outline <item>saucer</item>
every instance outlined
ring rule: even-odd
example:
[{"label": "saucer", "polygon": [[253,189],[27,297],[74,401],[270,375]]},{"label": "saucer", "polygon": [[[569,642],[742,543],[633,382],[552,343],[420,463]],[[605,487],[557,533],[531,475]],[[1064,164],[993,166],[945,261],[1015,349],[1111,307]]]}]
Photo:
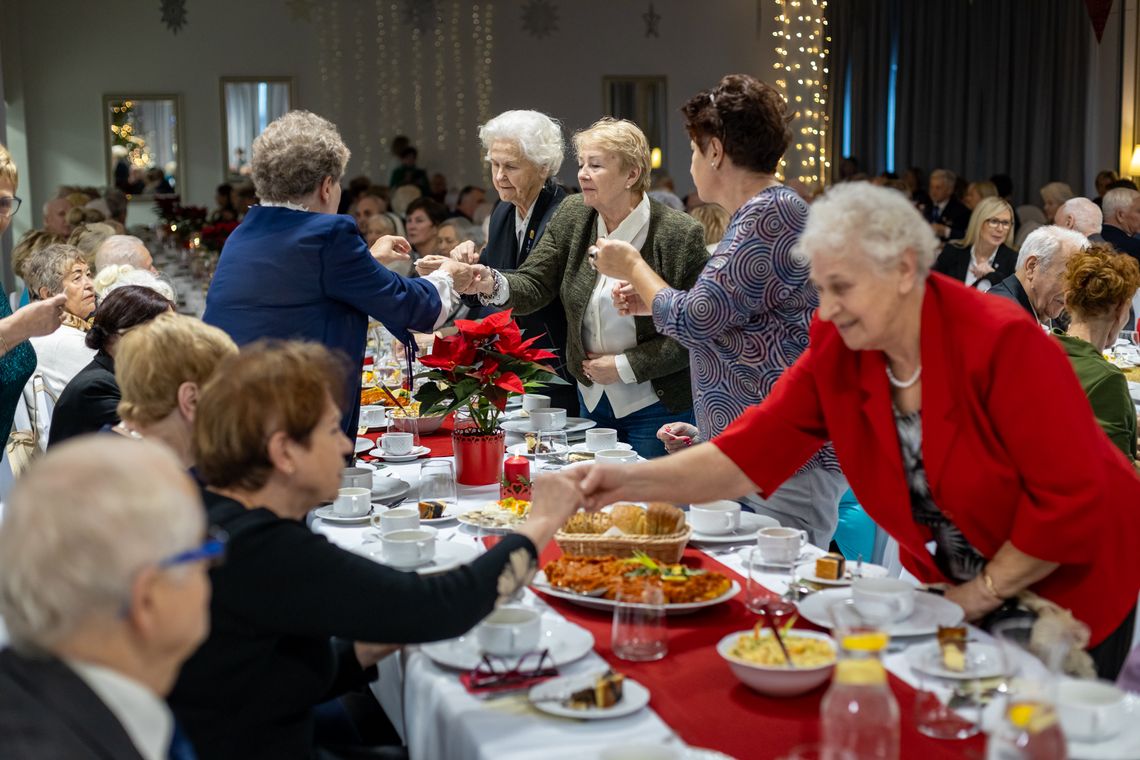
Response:
[{"label": "saucer", "polygon": [[[542,629],[536,650],[548,649],[555,667],[562,667],[583,658],[594,649],[594,637],[588,630],[564,619],[550,615],[542,615]],[[466,671],[475,668],[482,661],[482,652],[479,647],[474,630],[467,634],[450,640],[424,644],[421,648],[426,655],[438,664],[453,669]]]},{"label": "saucer", "polygon": [[[584,441],[570,446],[570,451],[578,453],[596,453],[597,450],[589,449]],[[632,445],[625,442],[619,442],[613,446],[608,446],[605,450],[632,450]]]},{"label": "saucer", "polygon": [[409,453],[400,455],[386,453],[381,447],[376,447],[368,453],[372,456],[390,462],[408,462],[430,453],[430,448],[422,445],[413,447]]},{"label": "saucer", "polygon": [[402,571],[414,571],[421,575],[430,575],[446,572],[475,559],[479,554],[477,547],[465,543],[437,540],[434,558],[425,562],[419,562],[408,565],[394,563],[384,558],[381,543],[378,539],[364,544],[358,549],[359,553],[380,564]]},{"label": "saucer", "polygon": [[361,437],[356,437],[354,450],[357,454],[368,451],[370,449],[376,446],[375,442],[367,438]]},{"label": "saucer", "polygon": [[[964,614],[962,608],[938,595],[919,591],[915,595],[915,607],[911,615],[902,620],[889,623],[883,626],[884,631],[892,637],[921,636],[936,634],[939,627],[955,626],[961,624]],[[810,622],[830,630],[835,624],[830,615],[830,609],[833,605],[844,602],[851,597],[851,589],[847,587],[828,589],[815,593],[796,603],[800,615]]]},{"label": "saucer", "polygon": [[561,699],[576,691],[591,687],[596,679],[603,671],[555,678],[536,685],[529,690],[528,699],[536,709],[555,716],[586,720],[608,719],[626,716],[636,712],[647,706],[650,700],[650,693],[648,689],[633,679],[627,677],[622,680],[622,698],[612,706],[604,708],[575,709],[562,704]]},{"label": "saucer", "polygon": [[922,673],[944,679],[963,680],[993,678],[1006,675],[1001,654],[996,646],[971,641],[967,645],[965,658],[966,662],[964,671],[950,671],[943,666],[941,648],[937,640],[907,648],[906,659],[911,668]]},{"label": "saucer", "polygon": [[[800,580],[823,586],[831,586],[835,587],[850,586],[853,581],[852,574],[855,570],[857,564],[849,561],[846,564],[846,571],[843,578],[836,580],[820,578],[815,574],[814,560],[797,568],[797,576]],[[885,578],[889,572],[887,568],[879,565],[863,562],[862,567],[863,578]]]},{"label": "saucer", "polygon": [[[558,429],[570,435],[596,427],[597,423],[591,419],[579,417],[568,417],[565,425]],[[500,427],[505,431],[523,434],[529,432],[538,432],[529,418],[506,420],[500,423]]]},{"label": "saucer", "polygon": [[383,504],[389,504],[398,500],[403,500],[412,488],[408,483],[398,478],[391,476],[374,478],[371,493],[371,501]]},{"label": "saucer", "polygon": [[[780,527],[779,521],[769,516],[742,511],[740,517],[740,526],[734,531],[722,534],[716,534],[700,533],[694,529],[690,538],[690,542],[715,543],[730,543],[750,541],[754,540],[761,529],[768,527]],[[689,521],[688,513],[685,520]]]},{"label": "saucer", "polygon": [[339,515],[335,513],[333,505],[330,504],[316,509],[315,512],[316,516],[327,522],[337,524],[348,524],[369,523],[371,516],[371,508],[368,512],[361,515],[349,516]]}]

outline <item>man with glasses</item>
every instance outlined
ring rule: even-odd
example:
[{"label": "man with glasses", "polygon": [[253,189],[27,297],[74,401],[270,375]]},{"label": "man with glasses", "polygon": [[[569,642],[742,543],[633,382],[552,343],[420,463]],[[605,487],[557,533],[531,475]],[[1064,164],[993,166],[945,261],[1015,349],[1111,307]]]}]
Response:
[{"label": "man with glasses", "polygon": [[189,758],[195,756],[175,730],[173,718],[164,700],[183,662],[208,635],[210,587],[207,564],[220,559],[225,539],[206,535],[205,513],[195,486],[172,454],[156,444],[103,435],[79,438],[55,448],[27,471],[13,490],[0,524],[0,612],[11,636],[11,646],[0,653],[0,757],[39,757]]}]

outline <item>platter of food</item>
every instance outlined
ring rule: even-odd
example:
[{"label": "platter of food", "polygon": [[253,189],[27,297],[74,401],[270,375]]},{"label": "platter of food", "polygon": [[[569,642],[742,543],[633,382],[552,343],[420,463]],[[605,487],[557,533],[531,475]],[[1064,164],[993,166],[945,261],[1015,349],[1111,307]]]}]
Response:
[{"label": "platter of food", "polygon": [[494,532],[510,532],[523,523],[528,515],[530,508],[530,501],[522,500],[508,497],[488,504],[481,508],[468,511],[457,516],[459,522],[473,527]]}]

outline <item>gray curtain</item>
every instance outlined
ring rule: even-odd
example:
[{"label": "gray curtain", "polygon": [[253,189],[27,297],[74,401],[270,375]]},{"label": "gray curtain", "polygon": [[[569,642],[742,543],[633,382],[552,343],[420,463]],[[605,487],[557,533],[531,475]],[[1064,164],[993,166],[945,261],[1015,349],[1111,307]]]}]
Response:
[{"label": "gray curtain", "polygon": [[232,174],[237,172],[235,149],[240,148],[244,149],[244,160],[248,162],[250,158],[252,141],[257,136],[258,112],[257,84],[253,82],[225,83],[225,102],[228,155],[226,161]]}]

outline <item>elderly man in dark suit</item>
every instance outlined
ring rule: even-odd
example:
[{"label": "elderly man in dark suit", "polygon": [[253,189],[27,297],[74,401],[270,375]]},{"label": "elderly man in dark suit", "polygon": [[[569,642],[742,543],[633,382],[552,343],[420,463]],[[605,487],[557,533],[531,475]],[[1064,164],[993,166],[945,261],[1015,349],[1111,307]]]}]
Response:
[{"label": "elderly man in dark suit", "polygon": [[1134,237],[1140,230],[1140,192],[1127,188],[1114,188],[1105,194],[1103,200],[1104,221],[1101,232],[1103,239],[1119,251],[1140,259],[1140,239]]},{"label": "elderly man in dark suit", "polygon": [[954,172],[944,169],[936,169],[931,173],[928,186],[931,203],[925,210],[924,214],[936,236],[943,242],[964,238],[970,217],[970,210],[955,197],[953,193],[957,177]]},{"label": "elderly man in dark suit", "polygon": [[[183,663],[208,634],[210,586],[206,562],[221,555],[222,541],[205,538],[206,521],[198,490],[173,455],[158,444],[106,435],[76,439],[54,449],[28,471],[14,488],[0,528],[0,611],[12,638],[11,647],[0,652],[0,758],[114,758],[118,760],[195,757],[193,751],[175,737],[174,719],[164,701]],[[75,509],[82,493],[82,509]]]},{"label": "elderly man in dark suit", "polygon": [[1044,326],[1051,327],[1064,311],[1066,290],[1064,275],[1069,258],[1076,252],[1088,246],[1088,239],[1072,230],[1051,225],[1036,229],[1028,235],[1019,252],[1015,273],[1003,280],[987,292],[1016,302]]}]

